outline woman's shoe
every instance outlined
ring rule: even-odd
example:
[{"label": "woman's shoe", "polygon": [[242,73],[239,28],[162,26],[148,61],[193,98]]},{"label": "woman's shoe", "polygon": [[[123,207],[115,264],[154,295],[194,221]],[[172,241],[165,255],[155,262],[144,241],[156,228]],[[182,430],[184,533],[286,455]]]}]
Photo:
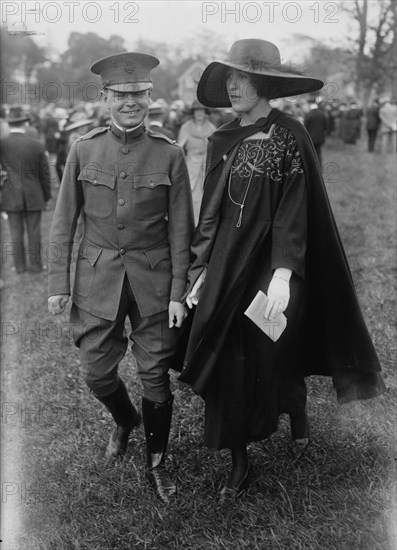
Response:
[{"label": "woman's shoe", "polygon": [[237,484],[232,487],[229,487],[226,485],[221,489],[220,494],[220,504],[231,503],[239,498],[246,492],[248,485],[248,478],[251,466],[249,462],[247,468],[243,477]]}]

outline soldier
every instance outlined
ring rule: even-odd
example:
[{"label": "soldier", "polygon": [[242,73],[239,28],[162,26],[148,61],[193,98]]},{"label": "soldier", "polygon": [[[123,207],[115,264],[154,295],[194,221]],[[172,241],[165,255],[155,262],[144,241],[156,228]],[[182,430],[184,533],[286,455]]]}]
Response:
[{"label": "soldier", "polygon": [[84,232],[79,247],[72,298],[71,321],[74,327],[75,344],[79,347],[84,379],[94,396],[108,408],[116,424],[107,446],[106,457],[121,457],[125,454],[130,431],[141,423],[141,415],[132,404],[124,384],[118,374],[118,365],[128,348],[123,326],[127,315],[131,321],[133,350],[143,388],[142,408],[147,448],[147,477],[162,500],[167,503],[176,492],[176,487],[164,466],[171,420],[173,398],[170,388],[168,372],[181,326],[186,314],[181,298],[185,290],[193,223],[189,178],[182,150],[175,142],[164,135],[145,128],[144,122],[151,98],[152,82],[150,72],[160,61],[151,55],[127,52],[100,59],[90,69],[101,76],[103,87],[102,96],[111,116],[110,126],[93,129],[73,144],[67,160],[52,224],[50,240],[57,259],[50,263],[49,282],[49,310],[54,314],[63,313],[70,294],[69,274],[72,248],[77,219],[83,212]]}]

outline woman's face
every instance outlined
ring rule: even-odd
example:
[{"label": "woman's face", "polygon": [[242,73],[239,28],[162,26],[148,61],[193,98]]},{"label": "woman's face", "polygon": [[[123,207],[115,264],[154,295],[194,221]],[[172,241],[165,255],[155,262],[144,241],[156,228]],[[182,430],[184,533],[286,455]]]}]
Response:
[{"label": "woman's face", "polygon": [[247,113],[257,105],[261,98],[258,95],[255,86],[252,84],[250,76],[248,73],[232,68],[227,71],[226,78],[226,87],[234,112],[243,114]]},{"label": "woman's face", "polygon": [[205,120],[206,116],[205,110],[203,109],[195,109],[193,113],[193,117],[195,122],[197,123],[201,123]]}]

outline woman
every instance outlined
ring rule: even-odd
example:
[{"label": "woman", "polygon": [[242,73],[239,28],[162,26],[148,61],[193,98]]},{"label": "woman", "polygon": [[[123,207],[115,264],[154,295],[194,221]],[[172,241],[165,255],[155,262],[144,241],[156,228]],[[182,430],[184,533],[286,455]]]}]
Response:
[{"label": "woman", "polygon": [[207,144],[207,139],[217,128],[208,120],[208,111],[196,100],[191,107],[192,119],[185,122],[181,127],[178,138],[178,143],[183,147],[186,154],[186,161],[187,163],[192,194],[195,223],[197,225],[202,197],[205,171],[205,167]]},{"label": "woman", "polygon": [[[231,449],[232,468],[220,495],[223,502],[238,497],[246,487],[250,467],[247,452],[247,443],[264,439],[277,429],[278,416],[284,412],[290,415],[292,437],[297,454],[303,452],[308,443],[305,375],[316,374],[332,376],[340,402],[371,397],[384,390],[379,364],[360,311],[346,259],[329,204],[312,143],[301,123],[270,106],[271,99],[313,92],[321,88],[322,82],[281,65],[279,52],[276,46],[266,40],[239,40],[232,47],[227,61],[210,63],[201,77],[197,94],[201,103],[210,107],[232,107],[239,117],[215,132],[210,139],[205,187],[199,222],[192,245],[193,262],[189,274],[188,306],[197,303],[181,378],[205,399],[205,441],[208,447]],[[284,311],[288,325],[277,341],[273,340],[243,314],[261,289],[269,298],[260,321],[276,328]]]}]

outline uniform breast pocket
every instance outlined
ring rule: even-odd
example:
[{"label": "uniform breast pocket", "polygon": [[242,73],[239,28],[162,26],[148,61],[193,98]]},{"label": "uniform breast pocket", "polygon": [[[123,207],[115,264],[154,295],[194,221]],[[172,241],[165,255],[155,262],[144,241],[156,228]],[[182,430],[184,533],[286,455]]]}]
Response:
[{"label": "uniform breast pocket", "polygon": [[95,267],[98,260],[102,252],[102,248],[101,248],[87,240],[83,239],[80,245],[76,266],[76,270],[74,286],[74,293],[83,297],[87,297],[89,296],[94,279],[96,270]]},{"label": "uniform breast pocket", "polygon": [[171,183],[167,173],[156,173],[154,174],[148,174],[134,175],[133,188],[134,186],[134,194],[133,201],[135,213],[135,218],[139,220],[145,220],[151,218],[159,217],[165,214],[168,209],[168,194]]},{"label": "uniform breast pocket", "polygon": [[115,180],[114,174],[108,173],[88,166],[84,167],[78,178],[82,183],[84,199],[84,209],[87,215],[94,218],[107,218],[112,212],[114,196]]}]

